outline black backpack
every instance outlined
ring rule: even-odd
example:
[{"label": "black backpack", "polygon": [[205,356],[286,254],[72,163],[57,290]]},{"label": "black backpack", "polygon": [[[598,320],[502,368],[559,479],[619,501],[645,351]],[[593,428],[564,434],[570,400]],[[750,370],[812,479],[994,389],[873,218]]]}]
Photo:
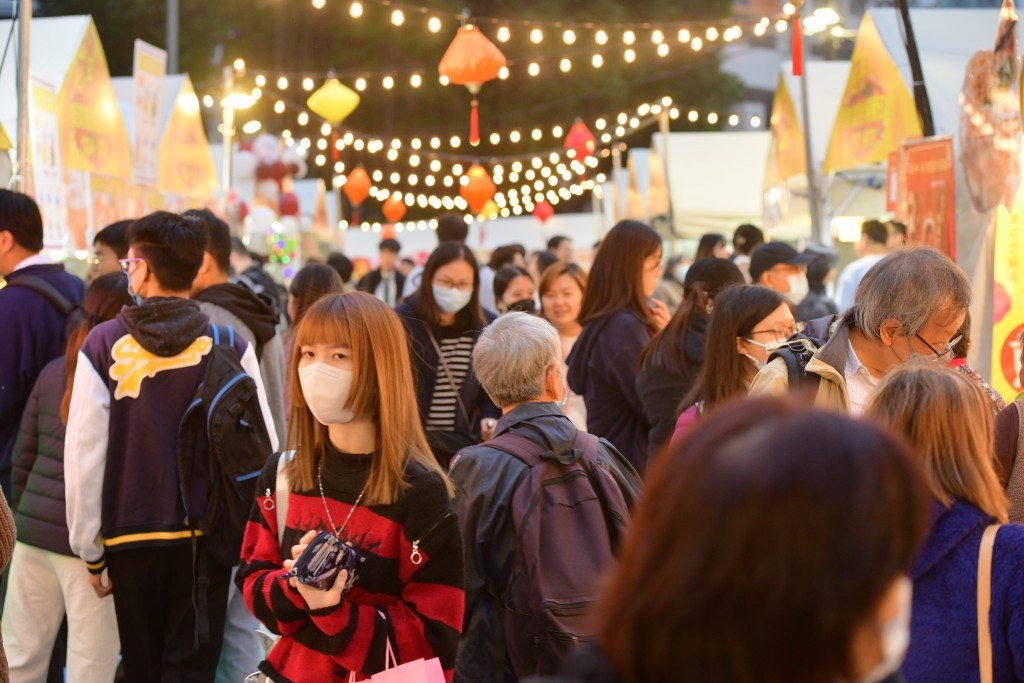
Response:
[{"label": "black backpack", "polygon": [[63,332],[63,340],[66,345],[69,333],[81,318],[81,307],[72,303],[65,296],[46,280],[32,275],[21,275],[15,279],[9,280],[7,286],[33,291],[43,297],[65,320],[65,324]]},{"label": "black backpack", "polygon": [[[237,563],[246,524],[255,500],[257,479],[273,449],[268,428],[264,421],[255,382],[242,367],[234,346],[234,329],[212,326],[214,344],[207,357],[203,380],[179,424],[178,435],[179,485],[188,523],[193,532],[194,567],[199,568],[196,579],[197,597],[197,639],[204,640],[208,635],[208,624],[205,615],[205,591],[209,583],[205,566],[207,555],[221,564],[232,566]],[[196,537],[200,533],[206,540],[203,552],[199,554]],[[204,506],[196,507],[197,497],[202,497]]]},{"label": "black backpack", "polygon": [[[833,324],[838,320],[839,316],[832,315],[807,322],[804,331],[787,337],[787,345],[774,350],[767,359],[769,363],[778,358],[782,358],[786,364],[790,391],[798,389],[815,396],[821,380],[820,375],[807,373],[806,366],[815,353],[828,341]],[[809,348],[803,341],[809,341],[813,348]]]}]

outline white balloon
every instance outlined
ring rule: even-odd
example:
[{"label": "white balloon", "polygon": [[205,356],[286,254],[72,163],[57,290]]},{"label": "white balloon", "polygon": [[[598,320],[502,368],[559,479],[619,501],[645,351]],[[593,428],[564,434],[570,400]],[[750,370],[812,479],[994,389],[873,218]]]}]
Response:
[{"label": "white balloon", "polygon": [[290,236],[295,236],[299,234],[300,225],[298,219],[294,216],[283,216],[279,221],[283,234]]},{"label": "white balloon", "polygon": [[299,179],[303,178],[307,175],[308,169],[307,163],[303,158],[299,158],[297,162],[297,171],[293,175],[294,178]]},{"label": "white balloon", "polygon": [[292,174],[293,178],[300,179],[306,176],[308,169],[306,162],[299,154],[297,146],[292,146],[283,148],[281,156],[281,161],[288,166],[294,164],[297,168],[296,172]]},{"label": "white balloon", "polygon": [[253,151],[259,162],[267,164],[272,164],[280,160],[281,156],[281,145],[279,139],[272,135],[265,134],[256,138],[253,143]]},{"label": "white balloon", "polygon": [[272,225],[277,219],[276,212],[268,207],[264,206],[257,206],[252,208],[246,220],[246,229],[252,240],[261,239],[265,241],[265,237],[271,230]]},{"label": "white balloon", "polygon": [[233,172],[235,180],[249,180],[255,177],[256,170],[259,162],[257,156],[252,152],[243,150],[235,153]]},{"label": "white balloon", "polygon": [[259,181],[256,185],[256,190],[255,194],[258,199],[273,206],[278,206],[279,201],[280,191],[276,181],[269,179]]}]

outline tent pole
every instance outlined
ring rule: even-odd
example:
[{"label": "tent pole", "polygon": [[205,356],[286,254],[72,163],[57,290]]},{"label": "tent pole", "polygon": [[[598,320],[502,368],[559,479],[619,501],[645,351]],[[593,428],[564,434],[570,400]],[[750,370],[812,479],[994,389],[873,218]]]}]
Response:
[{"label": "tent pole", "polygon": [[29,113],[28,109],[29,89],[29,72],[30,30],[32,15],[32,0],[20,0],[19,15],[19,27],[20,31],[18,45],[20,59],[18,67],[18,132],[17,163],[15,175],[17,184],[17,190],[23,193],[27,191],[29,166],[28,158],[29,144]]},{"label": "tent pole", "polygon": [[166,0],[166,37],[168,58],[167,65],[167,74],[177,74],[179,70],[178,59],[179,61],[179,0]]},{"label": "tent pole", "polygon": [[[235,123],[234,110],[225,104],[226,100],[222,100],[222,118],[221,129],[223,150],[222,163],[222,186],[225,192],[230,191],[232,184],[233,140],[235,132],[234,127]],[[231,66],[226,66],[223,71],[224,85],[224,93],[222,97],[226,98],[232,91],[234,85],[233,70]]]},{"label": "tent pole", "polygon": [[[823,246],[832,246],[831,234],[826,225],[823,225],[818,175],[814,163],[812,148],[809,99],[808,72],[806,62],[806,50],[802,50],[800,54],[801,69],[800,82],[802,111],[808,194],[808,204],[811,223],[812,241]],[[801,20],[798,15],[797,21]]]},{"label": "tent pole", "polygon": [[677,233],[674,221],[674,214],[670,181],[669,137],[670,135],[670,111],[668,107],[664,107],[659,116],[659,130],[663,143],[661,152],[668,203],[668,214],[669,234],[674,237],[680,237]]},{"label": "tent pole", "polygon": [[895,0],[906,39],[906,47],[914,85],[913,89],[916,106],[921,122],[923,136],[926,138],[935,136],[935,127],[923,74],[920,58],[906,0]]}]

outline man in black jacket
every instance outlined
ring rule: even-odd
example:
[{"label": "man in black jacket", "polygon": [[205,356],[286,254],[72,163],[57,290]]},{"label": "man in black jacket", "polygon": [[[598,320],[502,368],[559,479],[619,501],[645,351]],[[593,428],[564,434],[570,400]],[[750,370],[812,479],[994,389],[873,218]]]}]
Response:
[{"label": "man in black jacket", "polygon": [[392,238],[386,238],[379,244],[379,267],[363,276],[357,285],[357,289],[374,295],[393,308],[398,303],[405,284],[405,276],[396,270],[396,266],[401,248],[399,242]]},{"label": "man in black jacket", "polygon": [[[504,629],[503,619],[511,587],[523,579],[522,562],[533,563],[539,558],[518,557],[518,541],[512,511],[513,496],[530,471],[530,466],[512,454],[486,444],[463,449],[451,462],[450,475],[456,486],[455,506],[466,547],[465,612],[463,633],[456,659],[455,682],[492,683],[517,680],[525,674],[514,669],[508,653],[513,638],[530,639],[529,634]],[[534,444],[539,457],[570,465],[583,455],[575,448],[578,430],[559,407],[567,392],[561,373],[561,347],[557,331],[545,320],[522,313],[509,313],[489,325],[478,340],[473,357],[474,368],[486,392],[504,412],[494,431],[495,439],[507,433],[524,437]],[[630,464],[607,440],[599,441],[596,465],[610,475],[630,508],[639,495],[640,479]],[[576,595],[584,595],[589,587],[581,586]],[[597,539],[579,539],[579,543],[591,543]]]}]

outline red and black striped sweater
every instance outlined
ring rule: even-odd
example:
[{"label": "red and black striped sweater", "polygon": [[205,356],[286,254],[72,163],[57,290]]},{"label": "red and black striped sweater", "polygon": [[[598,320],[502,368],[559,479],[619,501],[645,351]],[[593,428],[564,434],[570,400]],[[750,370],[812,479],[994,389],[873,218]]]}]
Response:
[{"label": "red and black striped sweater", "polygon": [[[258,497],[246,531],[236,580],[251,612],[272,631],[283,636],[259,668],[278,683],[347,681],[351,670],[361,679],[384,669],[387,637],[391,639],[399,663],[425,658],[439,657],[447,679],[451,680],[464,611],[462,542],[455,515],[440,475],[413,464],[406,469],[410,486],[396,504],[355,508],[343,537],[364,556],[357,582],[337,607],[310,611],[301,595],[286,582],[278,540],[276,510],[266,500],[274,497],[278,456],[270,458],[259,479]],[[341,454],[329,446],[323,473],[323,485],[332,517],[341,524],[366,482],[372,455]],[[283,545],[290,559],[290,548],[309,530],[330,528],[318,487],[290,494]],[[422,560],[414,563],[414,543]]]}]

